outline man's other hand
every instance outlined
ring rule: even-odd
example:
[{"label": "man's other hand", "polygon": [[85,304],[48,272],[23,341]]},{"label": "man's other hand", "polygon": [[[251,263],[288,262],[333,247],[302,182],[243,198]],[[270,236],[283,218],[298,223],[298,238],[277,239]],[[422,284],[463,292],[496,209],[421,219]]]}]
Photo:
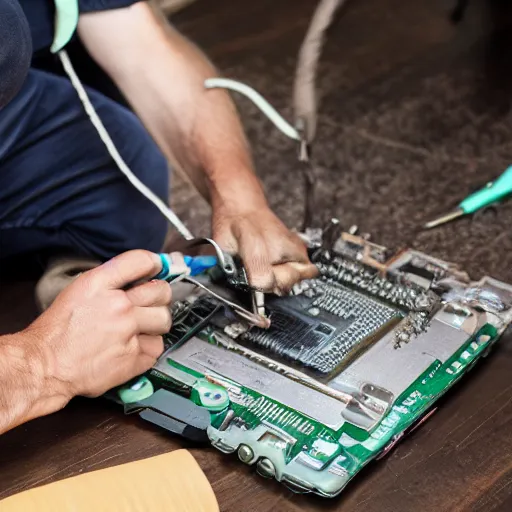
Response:
[{"label": "man's other hand", "polygon": [[[58,296],[50,308],[27,329],[27,334],[32,334],[34,343],[38,343],[51,384],[58,387],[58,392],[68,398],[78,395],[94,397],[148,370],[164,350],[162,335],[169,331],[171,324],[170,304],[171,300],[171,289],[168,283],[161,281],[146,281],[162,270],[158,255],[141,250],[127,252],[80,276]],[[130,287],[134,283],[141,283]]]},{"label": "man's other hand", "polygon": [[315,277],[318,272],[316,267],[310,262],[305,245],[298,235],[290,231],[269,208],[265,202],[246,208],[241,207],[231,208],[225,205],[220,205],[214,209],[213,218],[213,236],[223,249],[231,253],[240,255],[246,269],[250,283],[254,287],[266,292],[271,292],[281,295],[287,292],[298,282],[304,279]]}]

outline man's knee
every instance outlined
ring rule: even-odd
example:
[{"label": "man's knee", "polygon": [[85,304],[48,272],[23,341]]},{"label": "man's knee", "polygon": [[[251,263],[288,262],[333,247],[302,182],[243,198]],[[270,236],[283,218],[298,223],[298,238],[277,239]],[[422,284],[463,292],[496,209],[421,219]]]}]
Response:
[{"label": "man's knee", "polygon": [[[146,249],[154,252],[158,252],[162,250],[169,226],[168,221],[154,204],[140,192],[133,187],[137,195],[127,202],[121,200],[118,204],[119,210],[121,214],[118,221],[118,233],[121,234],[124,241],[117,252],[122,252],[122,250],[139,249]],[[158,194],[162,190],[168,190],[168,172],[167,161],[164,165],[150,168],[150,172],[154,173],[155,182],[160,186],[149,186],[150,190],[154,193]],[[168,205],[168,200],[164,202]]]},{"label": "man's knee", "polygon": [[[90,210],[84,216],[69,225],[68,234],[73,237],[78,236],[85,252],[93,256],[106,259],[125,251],[139,248],[158,252],[162,249],[168,230],[168,222],[157,207],[132,184],[112,162],[104,172],[108,177],[104,186],[96,190],[94,197],[90,197]],[[120,142],[120,151],[131,170],[139,180],[164,202],[168,204],[169,190],[169,167],[166,159],[141,124],[139,128],[132,126],[129,132],[129,138]],[[123,153],[128,154],[127,158]]]},{"label": "man's knee", "polygon": [[[21,93],[3,110],[4,124],[0,123],[0,135],[5,134],[8,143],[0,146],[1,171],[0,176],[0,228],[11,243],[10,254],[58,247],[62,247],[84,256],[107,258],[129,249],[140,248],[156,251],[161,250],[167,231],[167,222],[158,209],[132,185],[119,169],[85,113],[76,93],[68,80],[32,69]],[[167,160],[135,114],[95,91],[88,89],[90,98],[121,156],[137,178],[164,202],[169,200],[169,172]],[[12,138],[10,134],[19,132],[30,138],[31,144],[21,138]],[[31,173],[20,173],[19,169],[31,168]],[[23,151],[10,152],[13,147]],[[41,104],[45,108],[32,108]]]}]

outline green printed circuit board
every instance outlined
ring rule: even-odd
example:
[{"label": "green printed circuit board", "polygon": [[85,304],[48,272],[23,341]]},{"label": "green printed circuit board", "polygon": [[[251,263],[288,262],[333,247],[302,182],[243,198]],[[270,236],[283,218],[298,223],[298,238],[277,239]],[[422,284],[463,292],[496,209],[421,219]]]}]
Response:
[{"label": "green printed circuit board", "polygon": [[379,246],[374,246],[366,240],[342,235],[330,251],[316,251],[315,260],[321,276],[298,286],[290,296],[268,299],[266,307],[272,326],[265,330],[242,324],[211,297],[197,294],[176,305],[173,328],[166,338],[166,351],[149,373],[117,391],[121,402],[141,404],[160,388],[184,397],[209,413],[208,441],[224,453],[235,453],[244,464],[254,465],[259,475],[276,479],[297,492],[311,492],[327,497],[335,497],[366,464],[387,452],[397,441],[432,412],[438,399],[451,387],[495,344],[512,319],[512,287],[487,277],[475,283],[453,265],[410,249],[390,258]]}]

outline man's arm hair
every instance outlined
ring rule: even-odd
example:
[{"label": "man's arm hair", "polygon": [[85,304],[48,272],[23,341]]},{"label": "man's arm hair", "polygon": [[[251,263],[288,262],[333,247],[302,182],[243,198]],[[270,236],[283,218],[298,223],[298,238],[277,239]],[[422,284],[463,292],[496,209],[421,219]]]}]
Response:
[{"label": "man's arm hair", "polygon": [[264,195],[259,181],[254,174],[248,144],[233,102],[227,93],[221,90],[205,90],[204,80],[217,75],[215,68],[198,48],[182,36],[146,2],[140,2],[126,8],[83,14],[79,20],[78,32],[90,54],[114,80],[168,158],[188,174],[198,189],[212,200],[228,201],[244,192],[244,202],[252,197],[261,201]]},{"label": "man's arm hair", "polygon": [[51,377],[51,373],[43,353],[39,348],[43,340],[37,339],[37,335],[28,331],[24,331],[12,335],[0,336],[0,434],[34,418],[52,413],[62,408],[68,402],[64,396],[57,393],[55,383]]}]

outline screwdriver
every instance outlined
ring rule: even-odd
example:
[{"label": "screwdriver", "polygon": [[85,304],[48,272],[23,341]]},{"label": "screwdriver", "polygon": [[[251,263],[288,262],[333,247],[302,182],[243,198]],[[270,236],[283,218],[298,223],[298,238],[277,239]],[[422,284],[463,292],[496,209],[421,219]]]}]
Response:
[{"label": "screwdriver", "polygon": [[479,210],[484,207],[497,202],[501,200],[512,192],[512,166],[510,166],[494,181],[487,184],[487,186],[475,192],[468,196],[460,203],[456,209],[425,224],[424,227],[427,229],[433,228],[453,220],[464,215],[471,214]]}]

